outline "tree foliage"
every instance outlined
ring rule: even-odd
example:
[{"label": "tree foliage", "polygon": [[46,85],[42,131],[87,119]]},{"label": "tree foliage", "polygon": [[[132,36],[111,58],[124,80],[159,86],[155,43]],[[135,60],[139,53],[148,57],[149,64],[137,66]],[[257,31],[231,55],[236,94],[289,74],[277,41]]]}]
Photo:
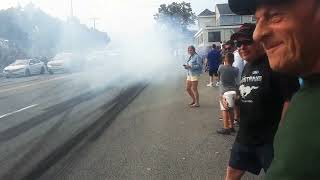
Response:
[{"label": "tree foliage", "polygon": [[184,2],[180,3],[174,2],[168,5],[162,3],[158,9],[158,13],[154,15],[154,19],[158,22],[165,25],[172,26],[176,28],[181,28],[182,30],[186,30],[189,25],[194,24],[195,24],[195,20],[196,18],[195,14],[192,10],[191,5],[192,4]]},{"label": "tree foliage", "polygon": [[[19,7],[4,10],[0,10],[0,64],[0,69],[3,64],[7,64],[17,58],[27,58],[37,56],[53,56],[57,53],[63,51],[82,51],[85,49],[105,46],[110,41],[107,33],[88,28],[87,26],[83,25],[78,21],[67,22],[51,17],[40,9],[31,4],[29,4],[23,8]],[[7,45],[1,45],[2,44],[9,44]]]}]

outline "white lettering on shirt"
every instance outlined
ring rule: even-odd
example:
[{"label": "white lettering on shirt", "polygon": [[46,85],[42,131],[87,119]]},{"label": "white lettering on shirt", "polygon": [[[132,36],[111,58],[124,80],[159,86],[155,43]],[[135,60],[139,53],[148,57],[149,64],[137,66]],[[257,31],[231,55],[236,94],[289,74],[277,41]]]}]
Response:
[{"label": "white lettering on shirt", "polygon": [[262,80],[262,76],[250,76],[248,77],[243,77],[240,83],[243,84],[241,83],[255,82],[261,82]]}]

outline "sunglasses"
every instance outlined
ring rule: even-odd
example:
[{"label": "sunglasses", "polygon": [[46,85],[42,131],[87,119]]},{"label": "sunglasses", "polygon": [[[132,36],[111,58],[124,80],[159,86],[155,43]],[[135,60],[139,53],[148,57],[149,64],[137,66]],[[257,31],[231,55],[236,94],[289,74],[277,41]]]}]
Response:
[{"label": "sunglasses", "polygon": [[231,51],[233,49],[230,47],[224,49],[227,51]]},{"label": "sunglasses", "polygon": [[236,47],[240,48],[242,45],[247,46],[252,45],[254,41],[252,40],[242,40],[240,41],[236,41]]}]

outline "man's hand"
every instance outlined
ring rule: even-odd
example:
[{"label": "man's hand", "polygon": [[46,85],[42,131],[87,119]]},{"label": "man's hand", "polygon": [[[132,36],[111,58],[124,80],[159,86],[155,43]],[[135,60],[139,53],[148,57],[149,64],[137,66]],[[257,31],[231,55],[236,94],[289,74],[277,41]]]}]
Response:
[{"label": "man's hand", "polygon": [[224,108],[227,110],[229,109],[228,103],[226,99],[227,98],[221,97],[221,101]]}]

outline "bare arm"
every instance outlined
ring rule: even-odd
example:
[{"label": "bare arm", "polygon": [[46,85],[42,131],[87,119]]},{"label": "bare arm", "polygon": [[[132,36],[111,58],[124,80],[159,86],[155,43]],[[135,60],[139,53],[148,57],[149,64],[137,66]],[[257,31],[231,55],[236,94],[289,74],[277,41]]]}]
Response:
[{"label": "bare arm", "polygon": [[208,59],[206,57],[204,62],[205,72],[209,71],[208,70]]}]

